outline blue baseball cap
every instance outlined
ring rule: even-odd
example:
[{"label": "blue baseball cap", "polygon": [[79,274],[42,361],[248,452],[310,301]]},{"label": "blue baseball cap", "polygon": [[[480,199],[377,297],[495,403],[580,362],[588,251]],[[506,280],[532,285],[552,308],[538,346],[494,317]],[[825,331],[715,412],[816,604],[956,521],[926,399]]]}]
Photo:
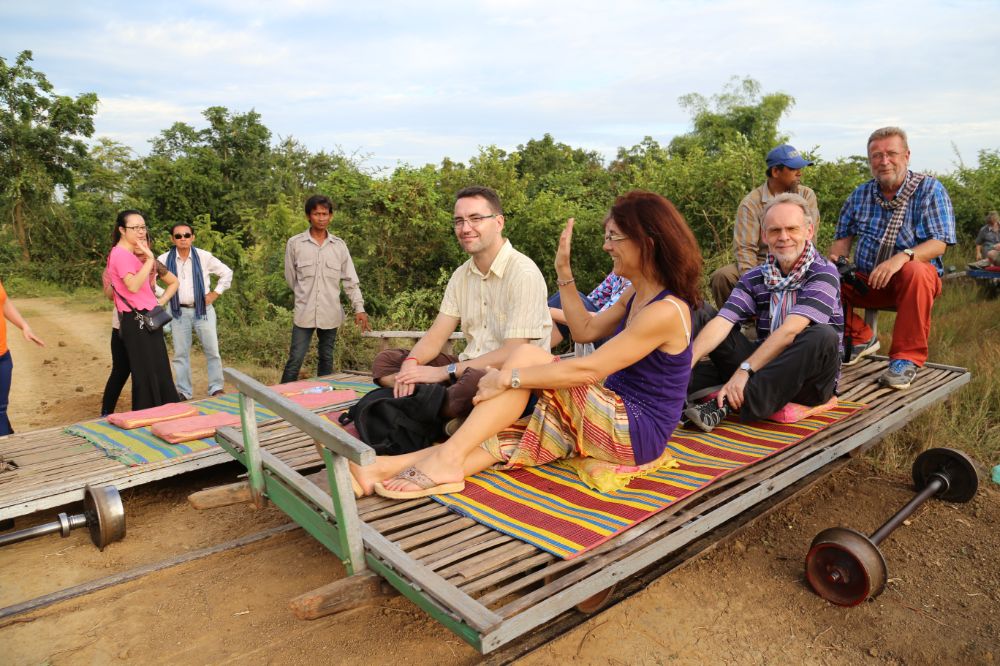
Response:
[{"label": "blue baseball cap", "polygon": [[766,163],[768,168],[781,165],[793,169],[800,169],[813,164],[813,162],[805,160],[796,148],[787,144],[783,144],[772,149],[766,156]]}]

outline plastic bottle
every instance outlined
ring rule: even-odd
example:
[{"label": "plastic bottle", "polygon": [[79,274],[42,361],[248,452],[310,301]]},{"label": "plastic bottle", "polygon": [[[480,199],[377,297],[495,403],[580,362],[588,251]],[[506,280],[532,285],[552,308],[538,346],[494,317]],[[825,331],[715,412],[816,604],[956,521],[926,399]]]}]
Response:
[{"label": "plastic bottle", "polygon": [[313,387],[305,389],[300,393],[304,394],[317,394],[333,390],[332,386],[326,385],[328,386],[317,387]]}]

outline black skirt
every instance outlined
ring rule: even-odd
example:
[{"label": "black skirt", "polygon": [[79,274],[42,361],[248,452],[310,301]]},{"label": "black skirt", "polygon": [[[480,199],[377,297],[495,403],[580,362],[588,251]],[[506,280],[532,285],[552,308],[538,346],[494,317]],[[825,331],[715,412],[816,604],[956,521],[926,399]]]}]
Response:
[{"label": "black skirt", "polygon": [[162,329],[151,332],[144,328],[140,328],[134,312],[119,312],[121,337],[127,353],[132,376],[132,409],[136,410],[159,406],[163,404],[179,401],[172,375]]}]

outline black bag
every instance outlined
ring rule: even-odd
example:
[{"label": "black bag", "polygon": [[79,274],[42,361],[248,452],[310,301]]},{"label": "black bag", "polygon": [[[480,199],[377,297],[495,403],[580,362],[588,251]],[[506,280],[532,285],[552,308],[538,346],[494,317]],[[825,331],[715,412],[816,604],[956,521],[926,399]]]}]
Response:
[{"label": "black bag", "polygon": [[369,392],[338,419],[344,425],[353,422],[362,440],[380,455],[397,455],[424,449],[443,438],[443,422],[438,414],[445,398],[445,387],[439,384],[419,384],[411,396],[394,398],[392,388],[382,388]]},{"label": "black bag", "polygon": [[[149,332],[154,332],[160,329],[172,320],[172,314],[158,304],[151,309],[144,312],[139,310],[133,309],[136,317],[139,322],[140,329],[144,328]],[[131,306],[128,300],[117,291],[112,283],[112,289],[122,301]]]},{"label": "black bag", "polygon": [[157,331],[172,320],[172,316],[170,312],[166,310],[160,305],[157,305],[144,313],[139,312],[142,324],[149,332]]}]

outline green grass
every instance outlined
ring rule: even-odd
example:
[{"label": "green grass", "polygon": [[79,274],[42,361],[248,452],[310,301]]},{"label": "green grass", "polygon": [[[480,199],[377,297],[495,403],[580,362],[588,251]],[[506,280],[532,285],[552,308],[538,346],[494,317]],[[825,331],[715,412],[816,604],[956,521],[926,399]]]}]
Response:
[{"label": "green grass", "polygon": [[[968,279],[945,280],[942,293],[935,303],[932,315],[929,362],[968,368],[972,374],[971,382],[943,402],[918,415],[907,427],[888,436],[869,452],[868,456],[878,467],[896,471],[908,469],[913,459],[919,452],[931,447],[951,447],[961,449],[989,468],[1000,463],[1000,328],[1000,299],[988,297],[978,283]],[[884,349],[888,351],[895,314],[882,312],[879,318],[879,336]]]}]

